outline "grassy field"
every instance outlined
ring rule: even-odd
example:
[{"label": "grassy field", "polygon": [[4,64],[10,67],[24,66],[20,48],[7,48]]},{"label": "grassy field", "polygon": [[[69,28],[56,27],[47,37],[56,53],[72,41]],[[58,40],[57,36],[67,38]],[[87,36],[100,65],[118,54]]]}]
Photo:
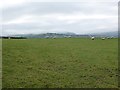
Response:
[{"label": "grassy field", "polygon": [[17,40],[13,39],[9,40],[5,39],[3,41],[3,53],[2,51],[3,59],[3,79],[2,83],[4,88],[8,87],[13,88],[23,88],[21,87],[28,88],[116,88],[118,85],[118,41],[117,39],[113,39],[101,40],[102,39],[91,40],[87,38],[62,38],[60,39],[22,39]]}]

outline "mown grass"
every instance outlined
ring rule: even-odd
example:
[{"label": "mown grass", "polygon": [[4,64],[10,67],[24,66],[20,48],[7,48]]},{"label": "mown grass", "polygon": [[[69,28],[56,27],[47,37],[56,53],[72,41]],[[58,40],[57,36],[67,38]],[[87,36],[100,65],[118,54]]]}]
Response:
[{"label": "mown grass", "polygon": [[60,39],[23,39],[19,40],[15,39],[7,40],[3,40],[3,54],[2,52],[3,58],[3,79],[2,83],[4,88],[10,87],[11,88],[23,88],[21,87],[28,88],[116,88],[118,85],[118,43],[117,39],[113,39],[103,40],[99,39],[95,40],[91,40],[87,38],[62,38]]}]

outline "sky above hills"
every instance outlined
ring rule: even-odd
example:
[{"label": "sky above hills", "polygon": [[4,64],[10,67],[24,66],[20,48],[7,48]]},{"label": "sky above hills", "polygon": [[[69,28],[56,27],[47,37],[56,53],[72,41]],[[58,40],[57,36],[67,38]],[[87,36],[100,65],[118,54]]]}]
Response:
[{"label": "sky above hills", "polygon": [[118,27],[118,1],[116,0],[103,0],[105,1],[99,0],[79,0],[79,2],[76,0],[63,1],[58,0],[58,1],[53,0],[51,1],[44,0],[44,2],[40,0],[2,0],[2,5],[0,5],[0,8],[2,19],[0,22],[0,27],[2,27],[2,34],[5,35],[18,34],[41,33],[52,32],[50,33],[59,32],[71,32],[79,34],[94,33],[104,32],[117,31]]}]

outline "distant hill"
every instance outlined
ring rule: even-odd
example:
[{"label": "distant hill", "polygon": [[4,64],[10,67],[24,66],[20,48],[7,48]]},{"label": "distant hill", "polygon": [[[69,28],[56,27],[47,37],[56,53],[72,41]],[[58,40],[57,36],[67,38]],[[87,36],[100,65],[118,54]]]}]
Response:
[{"label": "distant hill", "polygon": [[108,32],[100,33],[86,34],[77,34],[70,32],[56,33],[49,33],[35,34],[23,34],[15,35],[11,35],[11,37],[20,37],[33,38],[61,38],[66,37],[64,38],[77,37],[88,37],[92,36],[99,37],[113,37],[111,36],[116,37],[118,37],[118,31],[113,31],[115,32]]},{"label": "distant hill", "polygon": [[112,31],[114,32],[109,32],[97,33],[92,34],[95,35],[99,37],[101,36],[105,37],[109,37],[113,36],[114,37],[118,37],[118,31]]},{"label": "distant hill", "polygon": [[66,33],[50,33],[36,34],[25,34],[21,35],[23,34],[19,35],[14,35],[17,36],[21,37],[34,38],[57,38],[70,37],[75,37],[79,36],[74,33],[64,32]]}]

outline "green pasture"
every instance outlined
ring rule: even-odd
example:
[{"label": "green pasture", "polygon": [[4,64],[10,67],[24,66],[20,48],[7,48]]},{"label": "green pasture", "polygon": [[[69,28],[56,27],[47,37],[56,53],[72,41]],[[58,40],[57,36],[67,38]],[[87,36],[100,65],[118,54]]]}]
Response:
[{"label": "green pasture", "polygon": [[104,40],[98,39],[92,40],[88,38],[58,38],[54,39],[3,39],[2,42],[2,77],[3,75],[2,82],[2,87],[5,88],[114,88],[118,87],[118,39],[108,39]]}]

